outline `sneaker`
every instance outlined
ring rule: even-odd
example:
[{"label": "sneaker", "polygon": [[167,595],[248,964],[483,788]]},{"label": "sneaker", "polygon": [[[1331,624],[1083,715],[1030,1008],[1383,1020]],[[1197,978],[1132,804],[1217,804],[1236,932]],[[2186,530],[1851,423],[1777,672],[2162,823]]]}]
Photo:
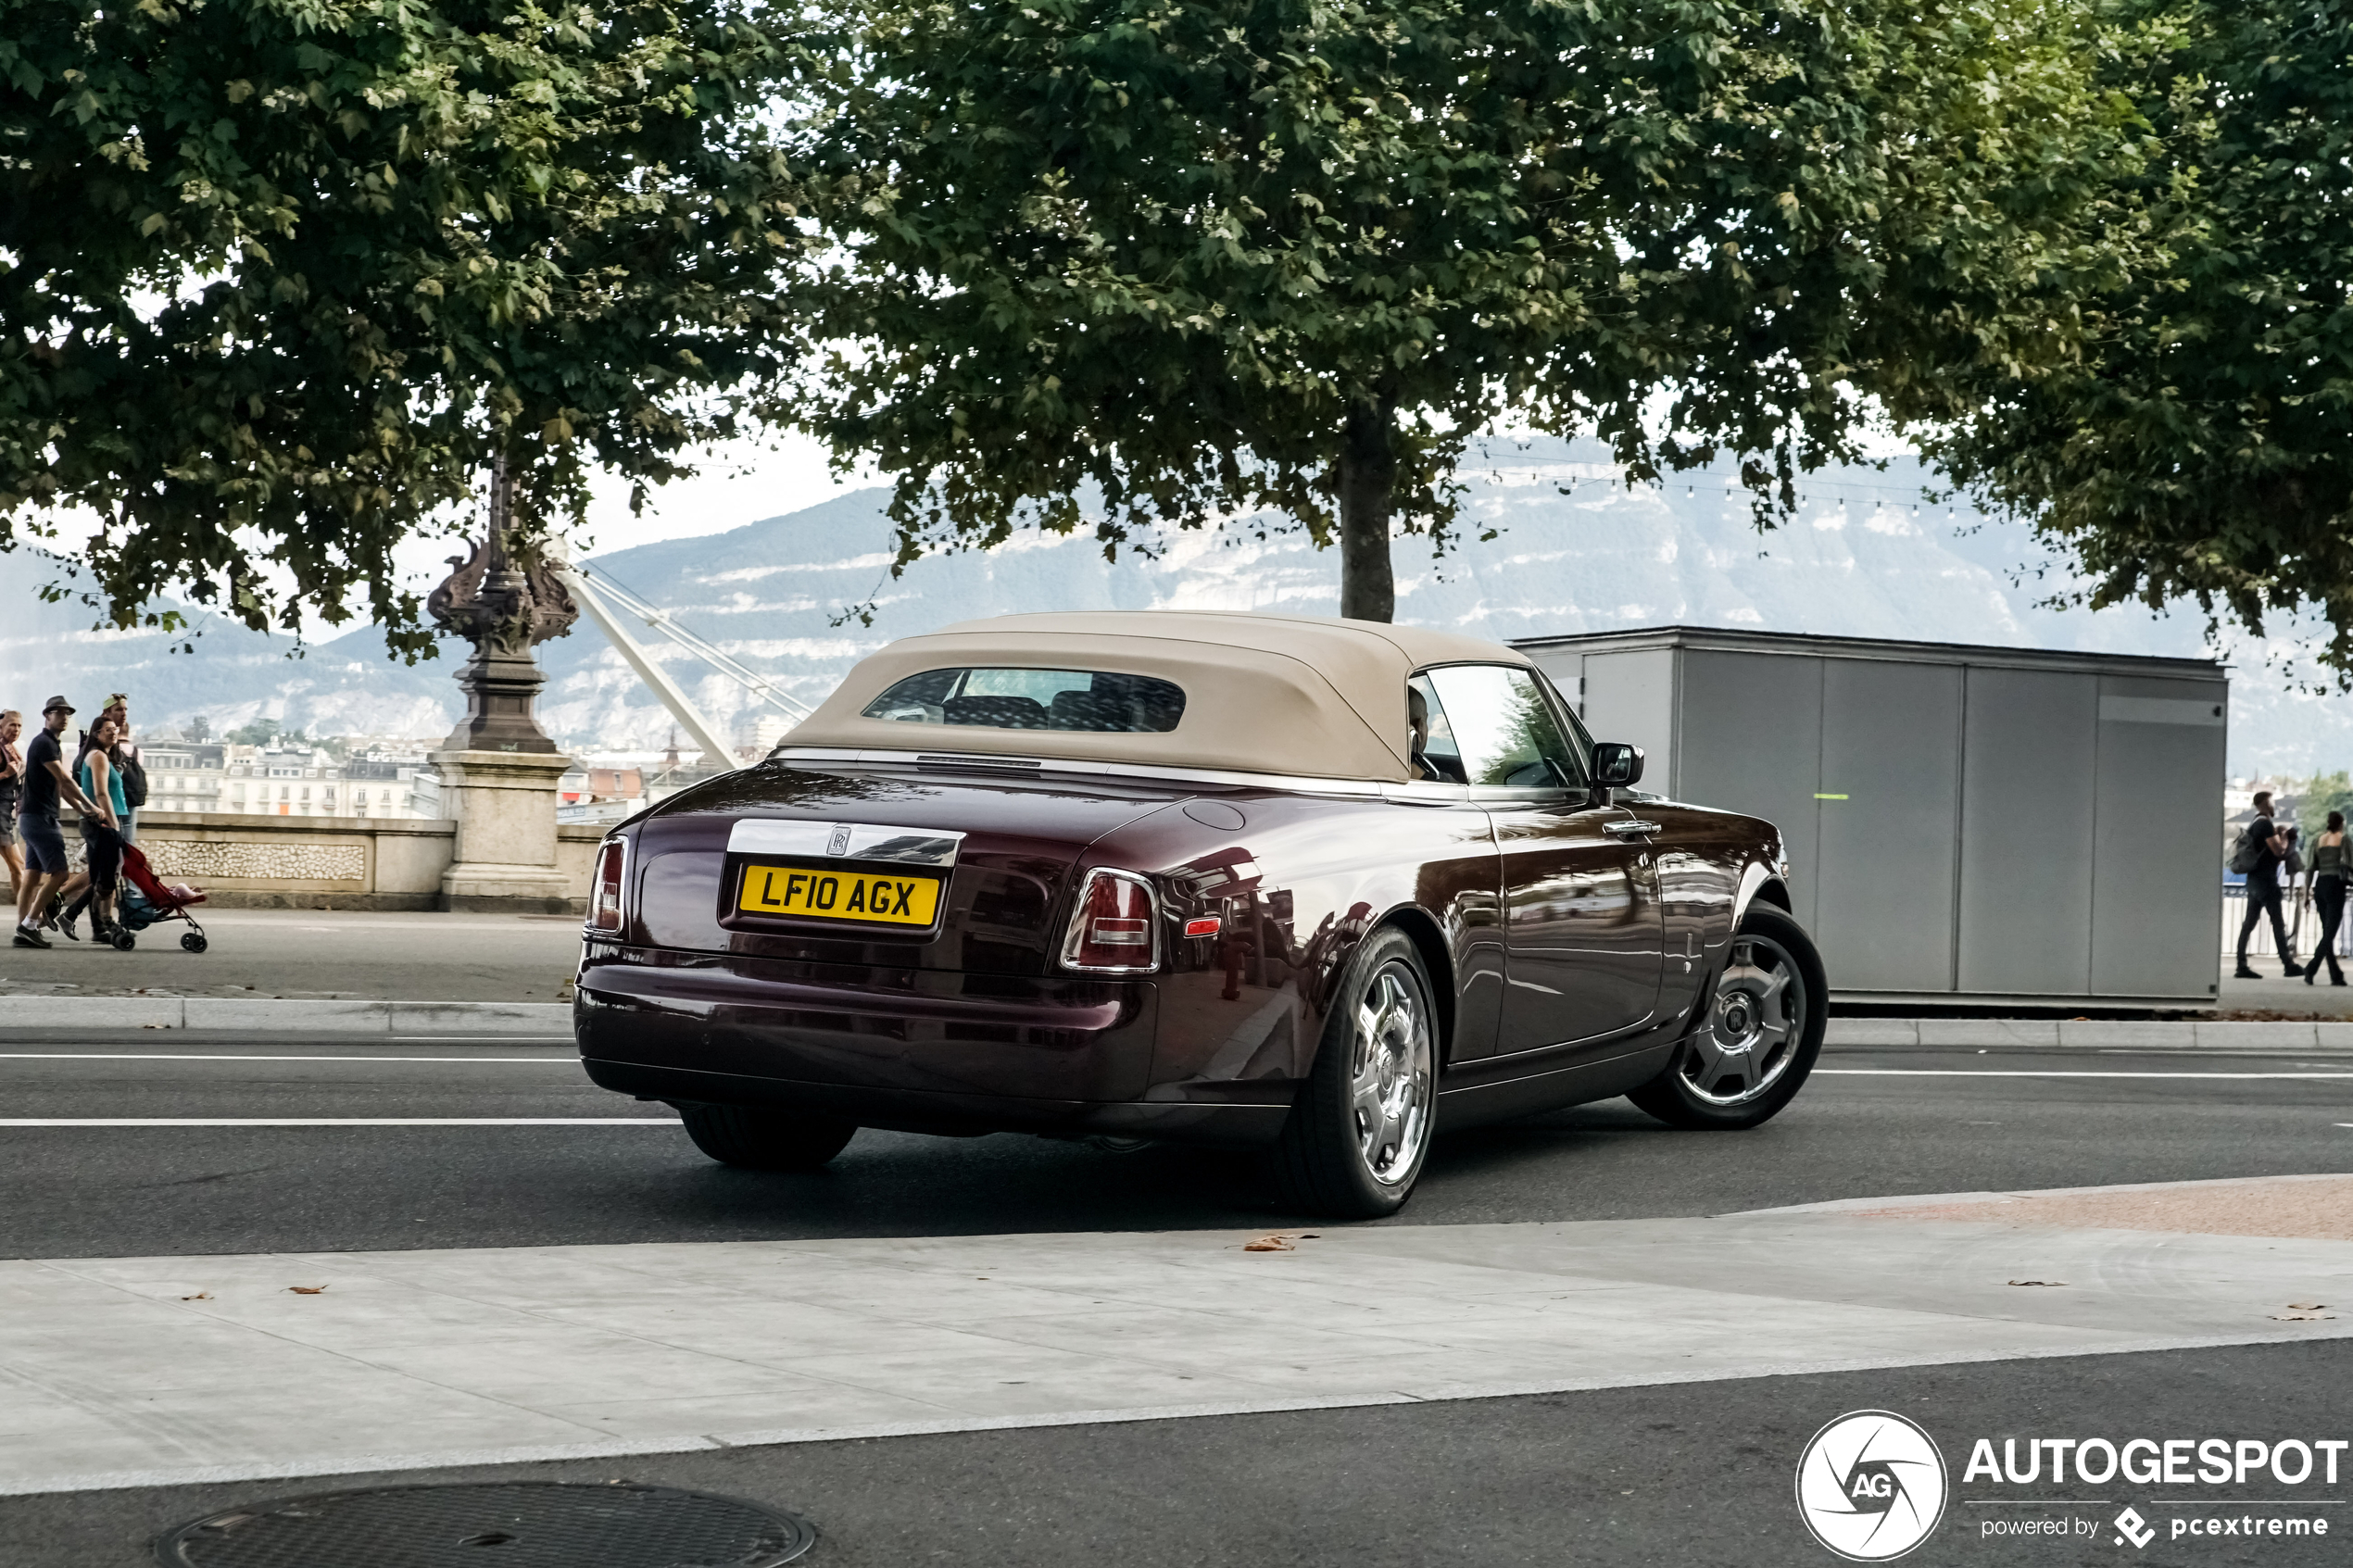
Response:
[{"label": "sneaker", "polygon": [[53,946],[37,929],[19,925],[15,932],[14,946],[20,947],[47,948]]},{"label": "sneaker", "polygon": [[2233,978],[2244,979],[2259,979],[2263,976],[2254,969],[2242,965],[2233,971]]},{"label": "sneaker", "polygon": [[65,913],[49,922],[52,928],[58,931],[69,940],[80,942],[82,938],[76,929],[76,916],[70,913]]}]

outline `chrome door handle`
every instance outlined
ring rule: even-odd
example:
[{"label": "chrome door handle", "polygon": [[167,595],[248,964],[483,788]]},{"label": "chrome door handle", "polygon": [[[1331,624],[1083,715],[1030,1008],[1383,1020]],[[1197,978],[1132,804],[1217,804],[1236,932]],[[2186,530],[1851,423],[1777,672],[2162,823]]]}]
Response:
[{"label": "chrome door handle", "polygon": [[1604,831],[1618,836],[1644,836],[1661,832],[1661,824],[1651,822],[1637,820],[1614,821],[1604,824]]}]

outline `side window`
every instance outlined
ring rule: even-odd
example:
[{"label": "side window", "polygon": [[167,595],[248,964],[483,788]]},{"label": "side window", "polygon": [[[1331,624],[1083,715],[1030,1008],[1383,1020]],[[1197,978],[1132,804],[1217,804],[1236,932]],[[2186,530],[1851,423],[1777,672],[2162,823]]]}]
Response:
[{"label": "side window", "polygon": [[1429,732],[1421,754],[1438,776],[1471,785],[1541,790],[1583,788],[1586,780],[1580,759],[1538,683],[1524,670],[1508,666],[1465,665],[1442,667],[1416,675],[1408,691],[1420,690],[1430,709]]},{"label": "side window", "polygon": [[1416,778],[1427,782],[1463,784],[1467,782],[1461,756],[1444,705],[1437,695],[1428,671],[1412,676],[1408,683],[1408,711]]}]

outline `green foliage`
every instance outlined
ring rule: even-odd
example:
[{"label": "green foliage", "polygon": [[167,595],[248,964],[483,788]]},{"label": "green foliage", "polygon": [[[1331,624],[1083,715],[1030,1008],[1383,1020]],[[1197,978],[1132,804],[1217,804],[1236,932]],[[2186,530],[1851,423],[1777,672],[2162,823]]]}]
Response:
[{"label": "green foliage", "polygon": [[199,744],[207,743],[211,737],[211,726],[208,716],[199,714],[193,717],[185,730],[186,736],[191,741]]},{"label": "green foliage", "polygon": [[262,717],[226,732],[222,739],[229,744],[245,746],[266,746],[274,739],[301,740],[300,731],[283,732],[281,721],[273,718]]},{"label": "green foliage", "polygon": [[1970,392],[1965,368],[2049,369],[2070,355],[2074,322],[2042,297],[2051,278],[2116,266],[2077,238],[2111,163],[2131,157],[2129,106],[2088,90],[2090,24],[2068,7],[2012,0],[1793,0],[1757,5],[1696,0],[1044,0],[1001,5],[865,0],[856,48],[837,72],[812,145],[819,210],[839,247],[823,331],[844,346],[803,389],[797,414],[846,458],[865,454],[893,474],[901,566],[929,547],[997,545],[1026,522],[1065,533],[1091,521],[1105,551],[1274,508],[1343,550],[1343,613],[1387,615],[1390,508],[1444,548],[1459,522],[1453,475],[1475,435],[1500,423],[1604,437],[1638,481],[1734,453],[1767,521],[1802,468],[1851,456],[1866,392],[1918,415],[1956,413]]},{"label": "green foliage", "polygon": [[789,355],[790,314],[775,298],[777,276],[797,254],[790,177],[760,118],[791,62],[759,0],[633,0],[598,8],[475,0],[0,0],[0,508],[12,530],[43,531],[44,509],[79,505],[104,520],[88,557],[118,626],[177,580],[252,627],[342,621],[355,594],[407,657],[430,651],[415,597],[394,585],[393,546],[450,515],[494,458],[506,458],[535,528],[580,512],[589,470],[600,465],[646,484],[679,476],[693,445],[736,433],[742,388],[776,374]]},{"label": "green foliage", "polygon": [[2139,264],[2099,287],[2056,279],[2053,304],[2082,310],[2087,328],[2084,358],[2054,374],[1990,383],[1982,411],[1931,438],[1931,452],[1971,491],[2027,514],[2092,580],[2080,597],[2096,606],[2139,601],[2156,608],[2181,596],[2260,634],[2269,618],[2301,608],[2319,611],[2332,630],[2321,661],[2353,679],[2353,6],[2343,0],[2118,0],[2113,12],[2133,44],[2103,60],[2104,90],[2129,98],[2155,133],[2146,165],[2097,212],[2086,243],[2133,252]]},{"label": "green foliage", "polygon": [[2353,777],[2341,770],[2333,773],[2317,775],[2304,782],[2296,797],[2297,822],[2303,832],[2305,845],[2309,847],[2325,829],[2326,818],[2330,811],[2342,812],[2348,822],[2353,822]]}]

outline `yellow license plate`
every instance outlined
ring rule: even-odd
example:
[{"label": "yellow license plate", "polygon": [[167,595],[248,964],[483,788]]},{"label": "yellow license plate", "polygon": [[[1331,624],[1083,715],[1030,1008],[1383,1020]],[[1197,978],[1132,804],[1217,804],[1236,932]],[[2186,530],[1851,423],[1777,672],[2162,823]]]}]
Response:
[{"label": "yellow license plate", "polygon": [[789,867],[752,865],[746,868],[740,886],[738,910],[751,914],[928,926],[935,922],[942,886],[940,879],[920,876],[833,872]]}]

